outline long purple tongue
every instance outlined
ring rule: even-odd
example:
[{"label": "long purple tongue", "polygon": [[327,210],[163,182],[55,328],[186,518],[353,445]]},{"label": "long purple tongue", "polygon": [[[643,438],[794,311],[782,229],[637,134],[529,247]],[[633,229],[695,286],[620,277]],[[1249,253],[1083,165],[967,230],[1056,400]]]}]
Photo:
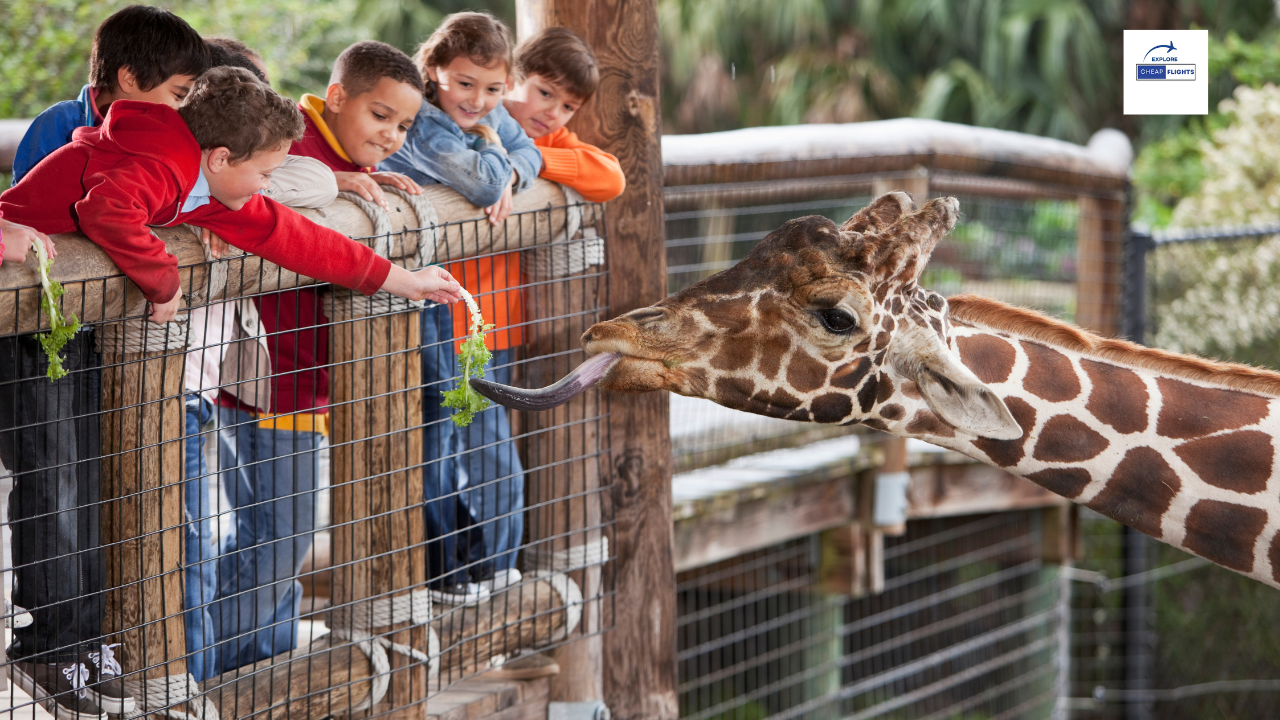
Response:
[{"label": "long purple tongue", "polygon": [[621,357],[619,353],[601,353],[586,360],[562,379],[550,386],[539,389],[522,389],[496,383],[479,378],[472,378],[469,383],[474,390],[498,404],[515,409],[529,411],[547,410],[560,406],[600,381],[617,360]]}]

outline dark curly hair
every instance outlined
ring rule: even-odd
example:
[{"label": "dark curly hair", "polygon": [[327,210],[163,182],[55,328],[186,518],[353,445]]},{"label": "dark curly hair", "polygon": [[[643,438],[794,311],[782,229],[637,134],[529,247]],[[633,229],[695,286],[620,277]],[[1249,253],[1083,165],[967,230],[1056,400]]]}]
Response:
[{"label": "dark curly hair", "polygon": [[243,161],[258,151],[273,149],[302,138],[305,128],[301,112],[292,101],[279,95],[245,69],[233,67],[218,67],[200,77],[178,111],[203,150],[225,147],[230,151],[230,161]]}]

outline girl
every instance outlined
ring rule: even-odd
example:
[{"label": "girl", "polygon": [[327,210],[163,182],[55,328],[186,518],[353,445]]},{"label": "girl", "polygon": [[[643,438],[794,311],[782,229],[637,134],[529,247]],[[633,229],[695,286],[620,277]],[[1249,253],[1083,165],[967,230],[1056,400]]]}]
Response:
[{"label": "girl", "polygon": [[[424,491],[427,517],[428,573],[437,602],[467,603],[521,579],[515,563],[523,531],[523,469],[515,449],[506,412],[498,406],[478,415],[468,428],[455,428],[440,405],[440,393],[451,386],[456,375],[454,337],[466,336],[466,308],[452,316],[446,306],[434,306],[422,312],[424,382],[427,386]],[[502,105],[503,94],[510,86],[514,60],[510,30],[486,13],[465,12],[449,15],[413,57],[424,77],[425,99],[402,149],[378,166],[380,170],[401,172],[421,184],[444,183],[486,211],[490,222],[499,226],[512,210],[512,195],[529,187],[543,167],[540,152]],[[500,329],[488,336],[494,380],[510,379],[513,348],[522,343],[520,290],[507,288],[520,285],[519,253],[512,252],[451,263],[445,267],[479,300],[484,317]]]}]

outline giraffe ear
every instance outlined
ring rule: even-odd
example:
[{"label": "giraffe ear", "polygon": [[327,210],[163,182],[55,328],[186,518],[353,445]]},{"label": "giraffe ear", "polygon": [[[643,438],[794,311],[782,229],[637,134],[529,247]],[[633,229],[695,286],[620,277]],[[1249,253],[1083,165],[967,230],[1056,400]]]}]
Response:
[{"label": "giraffe ear", "polygon": [[922,328],[911,328],[907,333],[895,335],[891,359],[896,370],[915,382],[931,410],[947,423],[968,434],[1000,440],[1012,440],[1022,437],[1023,431],[1002,400],[959,361],[934,332]]},{"label": "giraffe ear", "polygon": [[842,226],[842,230],[862,233],[867,232],[880,232],[891,226],[904,216],[915,211],[915,204],[906,192],[894,191],[880,196],[871,203],[850,217]]}]

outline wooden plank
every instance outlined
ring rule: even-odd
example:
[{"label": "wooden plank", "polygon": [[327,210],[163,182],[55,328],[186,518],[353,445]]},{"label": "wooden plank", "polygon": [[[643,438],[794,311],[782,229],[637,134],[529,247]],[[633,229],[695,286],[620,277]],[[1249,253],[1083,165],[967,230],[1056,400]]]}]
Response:
[{"label": "wooden plank", "polygon": [[941,464],[910,468],[911,480],[908,486],[908,519],[919,519],[1038,508],[1065,504],[1069,501],[1029,481],[989,466],[975,463],[960,465]]},{"label": "wooden plank", "polygon": [[852,481],[846,476],[809,484],[783,484],[770,488],[767,495],[748,501],[735,503],[721,511],[679,520],[674,523],[676,572],[682,572],[783,542],[847,524],[854,514],[855,505]]},{"label": "wooden plank", "polygon": [[1081,194],[1077,201],[1077,295],[1076,324],[1104,336],[1115,336],[1119,331],[1119,316],[1121,307],[1122,269],[1122,243],[1124,212],[1122,199]]}]

